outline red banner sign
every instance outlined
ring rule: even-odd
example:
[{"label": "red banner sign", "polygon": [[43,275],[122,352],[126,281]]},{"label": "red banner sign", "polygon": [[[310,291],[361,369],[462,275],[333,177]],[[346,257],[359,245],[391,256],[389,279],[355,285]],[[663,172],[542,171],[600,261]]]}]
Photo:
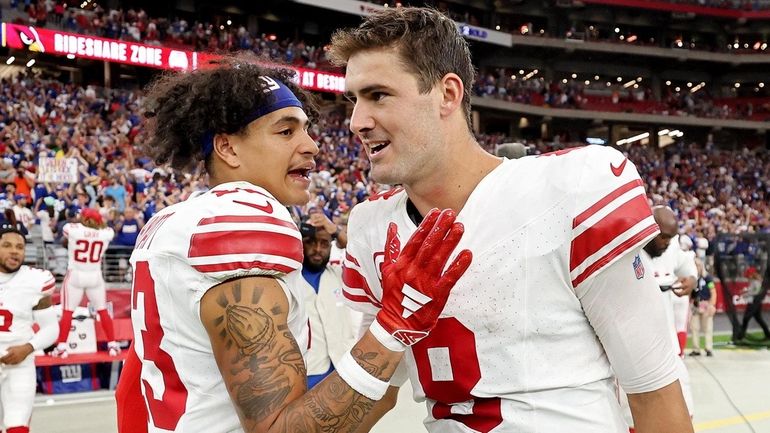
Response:
[{"label": "red banner sign", "polygon": [[[186,70],[196,69],[217,58],[214,54],[175,49],[165,47],[70,33],[44,28],[7,23],[2,23],[2,46],[34,52],[63,56],[71,56],[159,69]],[[304,88],[316,91],[339,93],[344,92],[344,75],[302,68],[294,68],[297,72],[297,83]]]},{"label": "red banner sign", "polygon": [[170,69],[185,70],[197,68],[198,60],[198,53],[191,51],[172,49],[165,47],[148,45],[85,35],[66,33],[44,28],[5,23],[3,23],[3,46],[35,52],[66,56],[70,55],[89,59],[106,61],[160,69]]}]

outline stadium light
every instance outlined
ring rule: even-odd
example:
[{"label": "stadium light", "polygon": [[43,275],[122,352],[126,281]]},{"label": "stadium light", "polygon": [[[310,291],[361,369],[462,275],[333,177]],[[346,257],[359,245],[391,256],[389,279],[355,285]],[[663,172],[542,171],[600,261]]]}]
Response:
[{"label": "stadium light", "polygon": [[75,55],[70,53],[71,54],[67,54],[66,58],[72,60],[73,60],[77,57]]},{"label": "stadium light", "polygon": [[517,76],[515,75],[511,75],[511,78],[512,80],[516,80]]},{"label": "stadium light", "polygon": [[609,82],[606,82],[606,86],[609,87],[611,86],[611,82],[607,81]]},{"label": "stadium light", "polygon": [[16,57],[12,56],[10,57],[6,60],[6,64],[8,65],[12,64],[15,60],[15,58]]},{"label": "stadium light", "polygon": [[520,75],[523,75],[524,74],[524,70],[522,69],[520,69],[519,72]]},{"label": "stadium light", "polygon": [[764,86],[764,83],[762,82],[761,82],[757,85],[761,88],[765,87]]},{"label": "stadium light", "polygon": [[562,83],[565,84],[569,81],[565,78],[565,79],[562,80]]},{"label": "stadium light", "polygon": [[691,83],[693,82],[689,82],[686,84],[688,88],[691,88],[693,84]]},{"label": "stadium light", "polygon": [[636,81],[634,80],[630,80],[632,81],[626,82],[623,86],[623,88],[628,88],[636,84]]},{"label": "stadium light", "polygon": [[620,35],[619,39],[622,41],[625,39],[624,35]]},{"label": "stadium light", "polygon": [[[538,73],[538,70],[536,69],[534,70],[523,77],[523,80],[527,80],[531,78]],[[523,71],[519,71],[522,73],[523,73]]]},{"label": "stadium light", "polygon": [[633,87],[634,89],[638,89],[639,87],[639,85],[638,84],[634,84]]},{"label": "stadium light", "polygon": [[577,74],[574,73],[571,75],[572,79],[576,79],[577,78]]},{"label": "stadium light", "polygon": [[590,85],[590,80],[585,80],[584,83],[586,86]]},{"label": "stadium light", "polygon": [[31,59],[26,63],[26,67],[32,67],[35,63],[35,59]]},{"label": "stadium light", "polygon": [[501,27],[498,25],[497,26],[496,24],[495,29],[499,31]]},{"label": "stadium light", "polygon": [[676,88],[675,86],[675,91],[678,92],[682,89],[678,86]]},{"label": "stadium light", "polygon": [[642,81],[642,77],[637,77],[636,81],[641,82]]},{"label": "stadium light", "polygon": [[671,81],[669,80],[667,80],[666,83],[667,86],[670,86],[671,85]]},{"label": "stadium light", "polygon": [[766,50],[767,46],[767,45],[768,44],[763,42],[761,45],[761,50]]},{"label": "stadium light", "polygon": [[620,33],[620,31],[619,27],[617,27],[614,29],[615,33]]},{"label": "stadium light", "polygon": [[627,38],[626,42],[631,43],[635,42],[637,40],[637,36],[636,35],[632,35]]},{"label": "stadium light", "polygon": [[228,26],[232,25],[232,20],[230,20],[228,19],[226,23],[227,23]]},{"label": "stadium light", "polygon": [[649,132],[645,132],[645,133],[640,134],[624,139],[619,140],[615,143],[618,145],[629,144],[634,142],[643,140],[649,138],[650,134]]},{"label": "stadium light", "polygon": [[740,88],[740,83],[737,82],[734,84],[735,88]]},{"label": "stadium light", "polygon": [[595,78],[593,79],[598,81],[600,78],[598,75],[596,75],[593,77]]},{"label": "stadium light", "polygon": [[663,129],[658,132],[658,136],[662,136],[667,134],[671,131],[668,129]]},{"label": "stadium light", "polygon": [[617,77],[617,82],[622,82],[622,77]]},{"label": "stadium light", "polygon": [[737,42],[733,44],[733,48],[738,49],[739,47],[739,42],[738,44]]}]

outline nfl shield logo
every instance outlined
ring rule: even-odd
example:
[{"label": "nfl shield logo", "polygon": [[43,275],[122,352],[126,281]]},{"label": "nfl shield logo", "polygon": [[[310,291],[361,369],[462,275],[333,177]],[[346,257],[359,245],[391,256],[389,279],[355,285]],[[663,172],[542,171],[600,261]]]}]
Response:
[{"label": "nfl shield logo", "polygon": [[633,266],[636,278],[638,279],[642,279],[644,277],[645,271],[643,264],[639,255],[636,255],[636,256],[633,262]]}]

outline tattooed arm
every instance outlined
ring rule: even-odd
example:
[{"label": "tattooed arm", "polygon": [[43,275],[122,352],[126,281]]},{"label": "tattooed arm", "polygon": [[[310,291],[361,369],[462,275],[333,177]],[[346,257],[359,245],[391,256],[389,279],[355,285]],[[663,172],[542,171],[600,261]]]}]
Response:
[{"label": "tattooed arm", "polygon": [[[248,277],[223,283],[208,290],[201,300],[201,320],[209,335],[218,367],[246,432],[355,432],[376,402],[356,392],[334,372],[310,391],[306,392],[306,369],[300,350],[287,325],[289,304],[284,292],[275,279],[268,277]],[[388,351],[368,331],[351,351],[357,363],[374,376],[384,381],[390,380],[403,353]]]}]

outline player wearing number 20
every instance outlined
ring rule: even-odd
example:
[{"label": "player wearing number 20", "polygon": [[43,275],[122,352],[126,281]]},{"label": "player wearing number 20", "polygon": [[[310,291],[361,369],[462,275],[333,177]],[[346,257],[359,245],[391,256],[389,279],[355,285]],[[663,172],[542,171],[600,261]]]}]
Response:
[{"label": "player wearing number 20", "polygon": [[[346,66],[347,97],[355,103],[349,128],[359,136],[371,163],[371,176],[377,182],[402,186],[354,207],[349,220],[349,240],[343,275],[344,293],[353,307],[373,315],[385,308],[381,271],[394,226],[400,239],[407,239],[430,208],[453,208],[466,230],[459,247],[473,251],[473,264],[454,287],[440,319],[430,335],[413,345],[405,357],[416,399],[428,401],[427,429],[436,433],[507,432],[627,433],[615,392],[612,370],[629,395],[638,433],[683,433],[692,431],[677,377],[677,369],[656,282],[635,257],[658,231],[635,167],[615,150],[598,146],[515,160],[502,160],[485,152],[472,137],[469,87],[474,83],[469,51],[453,20],[431,9],[391,8],[367,17],[358,28],[336,32],[329,52],[337,63]],[[400,300],[406,315],[420,313],[431,299],[405,289]]]},{"label": "player wearing number 20", "polygon": [[[310,177],[318,147],[307,131],[315,110],[306,93],[293,84],[293,71],[263,68],[240,56],[222,60],[216,67],[164,77],[150,89],[147,98],[150,115],[150,150],[157,161],[183,170],[204,160],[212,190],[160,211],[144,226],[131,259],[134,266],[132,312],[136,357],[129,356],[125,371],[139,371],[140,378],[123,375],[117,392],[120,432],[169,432],[352,432],[370,420],[371,408],[383,395],[408,342],[398,330],[426,335],[433,328],[451,287],[472,261],[467,250],[443,271],[463,232],[451,211],[433,212],[413,238],[402,246],[393,237],[387,258],[385,303],[390,307],[377,316],[377,327],[363,336],[336,366],[336,370],[307,392],[303,352],[308,348],[308,321],[299,284],[291,280],[300,277],[303,249],[301,235],[285,206],[307,203]],[[428,307],[407,319],[397,297],[405,287],[435,300]],[[133,404],[132,390],[140,387],[149,413],[148,422],[136,426],[136,413],[126,413],[127,408],[146,406]]]},{"label": "player wearing number 20", "polygon": [[67,357],[67,339],[70,329],[73,312],[81,303],[83,295],[87,296],[88,300],[98,313],[100,323],[104,330],[108,341],[108,349],[111,355],[118,355],[120,349],[114,337],[114,329],[112,319],[106,308],[106,289],[101,267],[103,255],[114,236],[114,230],[106,226],[98,210],[91,208],[83,208],[80,214],[80,222],[64,224],[63,234],[67,243],[68,255],[68,267],[62,286],[62,316],[60,320],[60,329],[57,346],[52,353],[54,356]]}]

